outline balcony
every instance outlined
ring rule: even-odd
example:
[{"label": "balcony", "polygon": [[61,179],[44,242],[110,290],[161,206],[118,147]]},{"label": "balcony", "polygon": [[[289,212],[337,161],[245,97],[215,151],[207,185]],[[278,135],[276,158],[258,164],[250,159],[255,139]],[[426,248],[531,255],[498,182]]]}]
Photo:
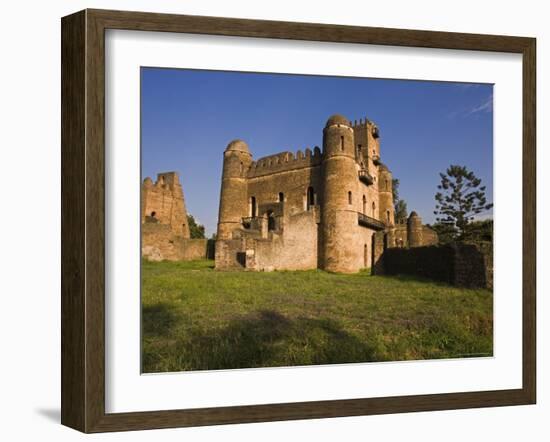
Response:
[{"label": "balcony", "polygon": [[364,227],[370,228],[374,230],[384,230],[386,226],[385,225],[384,223],[376,219],[366,215],[362,213],[358,213],[358,224]]},{"label": "balcony", "polygon": [[360,181],[361,181],[367,185],[372,185],[374,181],[372,176],[370,175],[366,169],[360,169],[358,172],[358,176]]},{"label": "balcony", "polygon": [[381,160],[379,155],[373,155],[372,158],[372,160],[375,165],[379,165],[381,164]]},{"label": "balcony", "polygon": [[245,229],[253,229],[257,230],[261,228],[261,218],[259,217],[243,217],[242,220],[242,224]]}]

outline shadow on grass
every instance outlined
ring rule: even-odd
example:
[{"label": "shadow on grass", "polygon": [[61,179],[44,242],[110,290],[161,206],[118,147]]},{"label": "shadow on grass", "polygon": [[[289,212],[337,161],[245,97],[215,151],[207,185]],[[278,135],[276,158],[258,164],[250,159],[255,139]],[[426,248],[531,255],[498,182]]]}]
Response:
[{"label": "shadow on grass", "polygon": [[225,327],[201,331],[194,329],[187,331],[184,336],[169,336],[170,328],[162,326],[150,327],[157,333],[161,330],[167,333],[167,343],[161,348],[152,347],[144,349],[143,366],[144,372],[153,372],[187,370],[203,370],[326,364],[362,362],[376,360],[376,348],[341,329],[335,321],[325,319],[305,318],[290,319],[273,310],[261,310],[252,314],[234,319]]},{"label": "shadow on grass", "polygon": [[378,275],[379,277],[388,279],[392,279],[401,282],[415,282],[424,283],[437,286],[444,287],[456,287],[451,284],[447,282],[433,279],[429,279],[429,278],[417,275],[402,274],[388,275]]},{"label": "shadow on grass", "polygon": [[162,338],[170,336],[177,320],[176,316],[170,307],[161,303],[142,307],[142,329],[143,335],[152,338]]}]

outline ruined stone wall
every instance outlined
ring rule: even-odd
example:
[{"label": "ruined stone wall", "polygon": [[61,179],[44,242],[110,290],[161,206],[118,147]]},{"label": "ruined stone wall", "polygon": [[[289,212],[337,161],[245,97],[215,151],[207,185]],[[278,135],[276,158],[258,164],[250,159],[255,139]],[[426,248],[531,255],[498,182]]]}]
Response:
[{"label": "ruined stone wall", "polygon": [[184,261],[201,259],[205,259],[212,256],[211,246],[208,239],[190,239],[174,234],[169,225],[163,224],[146,223],[142,225],[142,234],[141,238],[142,256],[146,259],[153,261],[160,261],[164,260],[173,261]]},{"label": "ruined stone wall", "polygon": [[405,221],[395,225],[392,243],[387,246],[390,247],[398,247],[402,248],[404,247],[408,247],[407,225]]},{"label": "ruined stone wall", "polygon": [[409,248],[388,248],[383,253],[383,269],[379,269],[385,274],[394,275],[403,274],[423,277],[448,283],[453,285],[472,288],[492,288],[492,272],[489,268],[492,264],[492,253],[489,258],[486,252],[476,245],[470,244],[453,244],[440,246],[428,246]]},{"label": "ruined stone wall", "polygon": [[286,216],[284,222],[284,235],[277,232],[269,232],[268,237],[264,239],[255,239],[251,244],[254,255],[247,254],[247,269],[260,270],[305,270],[318,268],[318,228],[315,209]]},{"label": "ruined stone wall", "polygon": [[169,225],[165,224],[160,224],[147,223],[142,224],[141,237],[141,244],[142,256],[147,259],[153,261],[172,260],[176,260],[180,258],[180,249],[174,241],[175,237]]},{"label": "ruined stone wall", "polygon": [[484,263],[486,279],[487,283],[487,287],[491,289],[493,288],[494,275],[493,260],[494,246],[492,241],[477,242],[477,246],[482,253],[484,257]]},{"label": "ruined stone wall", "polygon": [[189,239],[190,235],[187,219],[187,213],[183,194],[183,190],[176,172],[158,173],[156,182],[153,182],[150,178],[146,178],[142,184],[141,199],[141,215],[142,223],[157,223],[169,226],[173,233]]},{"label": "ruined stone wall", "polygon": [[241,239],[232,239],[228,240],[217,240],[215,247],[215,266],[216,270],[244,270],[246,262],[245,257],[245,242]]}]

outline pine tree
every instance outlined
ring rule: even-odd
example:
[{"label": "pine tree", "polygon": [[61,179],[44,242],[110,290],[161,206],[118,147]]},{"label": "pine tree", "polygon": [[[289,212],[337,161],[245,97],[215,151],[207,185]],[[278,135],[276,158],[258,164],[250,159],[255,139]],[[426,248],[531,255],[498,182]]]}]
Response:
[{"label": "pine tree", "polygon": [[473,172],[469,171],[465,166],[451,165],[446,171],[446,173],[440,173],[441,183],[438,187],[439,191],[435,194],[436,204],[434,213],[437,217],[436,222],[456,229],[459,236],[463,235],[469,223],[473,220],[475,216],[492,208],[493,204],[487,202],[485,193],[486,187],[480,185],[482,180],[475,176]]}]

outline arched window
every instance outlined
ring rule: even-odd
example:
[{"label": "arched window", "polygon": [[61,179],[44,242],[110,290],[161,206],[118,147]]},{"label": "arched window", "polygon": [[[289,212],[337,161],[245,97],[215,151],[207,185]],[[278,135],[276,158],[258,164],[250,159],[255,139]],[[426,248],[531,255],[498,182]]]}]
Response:
[{"label": "arched window", "polygon": [[390,224],[390,212],[388,209],[386,212],[387,224]]},{"label": "arched window", "polygon": [[240,162],[240,173],[242,176],[244,169],[243,162]]},{"label": "arched window", "polygon": [[372,216],[373,218],[377,217],[375,215],[376,207],[375,202],[373,202],[372,205]]},{"label": "arched window", "polygon": [[343,152],[344,148],[344,137],[342,136],[341,135],[340,140],[341,149]]},{"label": "arched window", "polygon": [[280,192],[278,196],[279,200],[279,202],[283,202],[284,200],[284,193]]},{"label": "arched window", "polygon": [[350,191],[348,191],[348,204],[350,204],[351,206],[352,202],[352,192]]},{"label": "arched window", "polygon": [[365,214],[366,214],[367,210],[367,200],[365,195],[363,195],[363,200],[362,213]]},{"label": "arched window", "polygon": [[257,213],[256,199],[253,195],[250,199],[250,216],[252,217],[256,217]]},{"label": "arched window", "polygon": [[152,211],[150,216],[153,218],[157,217],[156,216],[156,212],[154,211]]},{"label": "arched window", "polygon": [[314,206],[315,204],[315,196],[313,187],[309,186],[307,190],[307,210],[309,210],[311,206]]}]

